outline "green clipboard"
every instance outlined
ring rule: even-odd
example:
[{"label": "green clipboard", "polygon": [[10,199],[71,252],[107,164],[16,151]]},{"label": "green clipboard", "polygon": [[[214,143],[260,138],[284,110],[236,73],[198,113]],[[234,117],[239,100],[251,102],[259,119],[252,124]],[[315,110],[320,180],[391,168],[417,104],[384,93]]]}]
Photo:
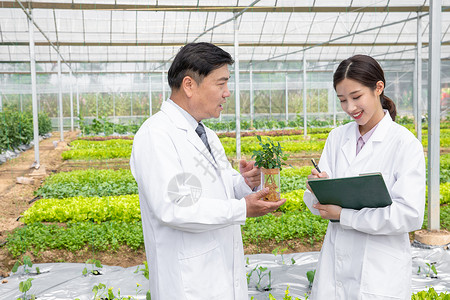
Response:
[{"label": "green clipboard", "polygon": [[359,176],[339,178],[329,179],[319,178],[309,179],[308,182],[318,201],[322,204],[332,204],[347,208],[358,210],[366,207],[373,208],[384,207],[389,206],[392,202],[381,173],[372,173],[370,174],[362,174]]}]

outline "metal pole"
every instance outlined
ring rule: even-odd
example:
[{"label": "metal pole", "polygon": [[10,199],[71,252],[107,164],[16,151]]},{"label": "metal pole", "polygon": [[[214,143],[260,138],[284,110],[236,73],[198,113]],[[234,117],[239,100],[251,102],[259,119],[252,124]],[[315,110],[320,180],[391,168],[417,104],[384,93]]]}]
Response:
[{"label": "metal pole", "polygon": [[254,113],[254,101],[253,84],[253,71],[252,62],[250,65],[250,111],[251,127],[253,127]]},{"label": "metal pole", "polygon": [[57,54],[58,70],[59,90],[58,96],[59,98],[59,111],[60,137],[60,141],[64,141],[63,124],[63,111],[62,92],[62,85],[61,66],[61,58],[58,52]]},{"label": "metal pole", "polygon": [[2,93],[0,93],[0,112],[2,112],[3,108],[2,97]]},{"label": "metal pole", "polygon": [[269,109],[270,119],[272,119],[272,91],[271,87],[272,89],[271,83],[272,83],[271,79],[271,75],[269,73]]},{"label": "metal pole", "polygon": [[71,127],[71,131],[74,131],[74,123],[73,116],[74,118],[73,109],[73,94],[72,85],[72,81],[73,75],[72,77],[72,72],[71,70],[69,71],[70,77],[69,83],[70,91],[70,109]]},{"label": "metal pole", "polygon": [[236,13],[234,13],[235,18],[234,19],[234,56],[235,64],[234,62],[235,71],[234,69],[235,77],[235,107],[236,129],[236,159],[239,160],[241,159],[241,150],[240,127],[240,99],[239,76],[239,54],[238,50],[239,46],[238,35],[238,25]]},{"label": "metal pole", "polygon": [[441,25],[441,0],[430,0],[430,11],[429,49],[428,84],[429,88],[428,99],[428,187],[428,230],[440,230],[440,197],[439,193],[440,169],[439,161],[440,151],[440,122],[440,94],[441,90],[440,85],[441,80],[440,73],[440,61],[441,51],[440,47]]},{"label": "metal pole", "polygon": [[288,102],[288,75],[286,72],[285,79],[285,103],[286,119],[286,127],[289,120]]},{"label": "metal pole", "polygon": [[166,100],[165,93],[164,77],[165,76],[164,73],[164,69],[161,74],[163,76],[161,76],[162,92],[162,101],[165,101]]},{"label": "metal pole", "polygon": [[417,128],[416,126],[417,137],[420,142],[422,142],[422,84],[422,32],[421,19],[418,12],[417,27],[417,58],[416,64],[417,62],[417,67],[416,74],[417,72],[416,91],[417,96],[416,111],[417,114],[416,117]]},{"label": "metal pole", "polygon": [[98,93],[96,93],[96,117],[98,120]]},{"label": "metal pole", "polygon": [[114,122],[116,122],[116,118],[115,105],[115,94],[113,91],[113,118]]},{"label": "metal pole", "polygon": [[21,112],[23,112],[23,105],[22,94],[19,94],[20,109]]},{"label": "metal pole", "polygon": [[[35,164],[37,167],[40,165],[39,150],[39,135],[38,118],[37,95],[37,91],[36,68],[35,63],[34,32],[33,21],[28,19],[29,31],[29,40],[30,62],[31,79],[32,91],[32,102],[33,124],[34,150],[35,158]],[[32,12],[30,8],[29,14],[32,16]],[[1,93],[0,96],[1,99]]]},{"label": "metal pole", "polygon": [[149,72],[149,116],[152,116],[152,90],[151,79],[151,75]]},{"label": "metal pole", "polygon": [[133,115],[133,92],[131,92],[130,101],[130,117],[134,116]]},{"label": "metal pole", "polygon": [[307,68],[306,62],[306,58],[304,53],[303,58],[303,107],[304,125],[304,136],[306,139],[307,133],[307,122],[306,103],[306,95],[307,97],[306,88],[306,66]]},{"label": "metal pole", "polygon": [[78,127],[80,130],[80,113],[79,98],[79,94],[78,79],[78,75],[76,78],[76,101],[77,109]]}]

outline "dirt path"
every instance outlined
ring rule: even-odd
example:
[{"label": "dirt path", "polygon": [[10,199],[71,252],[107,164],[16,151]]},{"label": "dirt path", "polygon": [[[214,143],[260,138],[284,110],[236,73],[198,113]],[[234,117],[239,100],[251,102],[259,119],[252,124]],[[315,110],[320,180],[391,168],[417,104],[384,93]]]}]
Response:
[{"label": "dirt path", "polygon": [[[65,132],[64,142],[59,142],[60,139],[59,132],[54,132],[52,137],[41,141],[39,144],[40,156],[40,164],[46,168],[46,174],[39,176],[31,176],[30,173],[35,169],[29,169],[34,161],[34,147],[22,153],[17,157],[8,161],[0,166],[0,240],[3,240],[5,232],[13,229],[21,224],[17,219],[23,211],[30,207],[29,201],[34,198],[33,192],[40,186],[43,179],[52,173],[58,171],[63,162],[60,154],[64,151],[65,145],[76,138],[77,132]],[[34,178],[34,184],[30,185],[16,184],[16,178],[20,176]],[[55,148],[53,142],[58,142],[58,146]]]}]

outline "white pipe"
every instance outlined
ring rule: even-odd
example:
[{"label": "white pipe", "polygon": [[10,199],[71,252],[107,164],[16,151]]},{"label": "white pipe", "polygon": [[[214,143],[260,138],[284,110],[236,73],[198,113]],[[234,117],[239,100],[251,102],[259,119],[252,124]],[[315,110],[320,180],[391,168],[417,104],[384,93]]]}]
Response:
[{"label": "white pipe", "polygon": [[253,65],[251,62],[250,67],[250,104],[250,111],[251,125],[253,128],[254,112],[254,99],[253,82]]},{"label": "white pipe", "polygon": [[305,54],[304,52],[303,59],[303,107],[304,125],[304,136],[306,139],[307,133],[307,122],[306,103],[306,95],[307,97],[306,88],[306,67],[307,69],[306,58]]},{"label": "white pipe", "polygon": [[149,116],[152,116],[152,86],[151,77],[151,73],[149,73]]},{"label": "white pipe", "polygon": [[441,80],[440,71],[441,42],[440,44],[441,30],[441,0],[430,0],[429,50],[428,83],[429,88],[428,97],[428,187],[428,230],[440,230],[440,197],[439,193],[440,175],[440,166],[439,162],[440,154],[440,99],[441,93],[440,84]]},{"label": "white pipe", "polygon": [[285,104],[286,120],[286,127],[289,120],[289,116],[288,101],[288,75],[286,72],[285,79]]},{"label": "white pipe", "polygon": [[63,124],[63,110],[62,91],[62,85],[61,66],[61,59],[59,53],[57,53],[58,71],[59,92],[58,94],[59,102],[59,117],[60,137],[60,141],[64,141]]},{"label": "white pipe", "polygon": [[421,18],[418,12],[417,25],[417,71],[416,69],[417,75],[416,89],[417,99],[417,116],[416,120],[417,124],[417,137],[421,143],[422,139],[422,101],[422,33]]},{"label": "white pipe", "polygon": [[[34,150],[35,158],[35,165],[38,166],[40,165],[39,148],[39,135],[38,118],[37,95],[37,83],[36,76],[35,55],[34,32],[33,22],[30,20],[28,20],[29,30],[29,40],[30,62],[31,79],[32,93],[32,101],[33,123]],[[32,16],[32,10],[29,11],[30,16]]]},{"label": "white pipe", "polygon": [[71,131],[74,131],[74,124],[73,103],[73,94],[72,85],[72,81],[73,75],[72,77],[72,72],[71,70],[69,71],[70,77],[69,83],[70,91],[70,109],[71,127]]},{"label": "white pipe", "polygon": [[236,129],[236,159],[239,161],[241,158],[241,150],[240,127],[240,98],[239,75],[239,54],[238,47],[239,49],[238,32],[238,25],[236,13],[234,13],[235,17],[234,22],[234,58],[235,62],[234,65],[235,71],[234,69],[235,77],[235,107]]}]

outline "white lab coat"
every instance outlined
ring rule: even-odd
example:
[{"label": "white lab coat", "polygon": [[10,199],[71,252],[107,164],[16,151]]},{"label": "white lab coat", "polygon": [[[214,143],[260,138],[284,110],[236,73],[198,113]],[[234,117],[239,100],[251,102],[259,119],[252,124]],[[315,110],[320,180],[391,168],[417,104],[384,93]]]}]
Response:
[{"label": "white lab coat", "polygon": [[[246,219],[246,203],[244,197],[252,192],[240,174],[232,168],[225,155],[224,149],[215,133],[209,129],[205,128],[215,160],[211,155],[195,131],[178,109],[172,103],[164,102],[160,111],[148,119],[141,127],[135,136],[130,164],[132,173],[138,184],[141,213],[146,251],[149,267],[151,299],[158,300],[208,300],[247,299],[248,295],[245,273],[243,248],[240,225],[244,224]],[[179,174],[189,174],[184,178],[198,178],[183,185],[183,180],[176,182],[175,176]],[[200,183],[201,190],[191,189],[191,182]],[[174,185],[179,188],[179,199],[173,197]]]},{"label": "white lab coat", "polygon": [[[389,113],[385,113],[377,128],[360,152],[356,156],[357,124],[352,122],[331,131],[325,145],[319,164],[320,169],[327,172],[331,178],[355,176],[364,173],[381,172],[393,202],[390,206],[383,208],[365,208],[360,210],[342,209],[339,223],[329,222],[320,255],[312,290],[311,299],[315,300],[328,299],[364,300],[375,299],[411,299],[411,276],[412,272],[409,233],[420,228],[423,222],[425,198],[425,164],[422,144],[408,130],[392,121]],[[318,200],[307,190],[304,197],[305,203],[315,215],[319,212],[311,206]]]}]

